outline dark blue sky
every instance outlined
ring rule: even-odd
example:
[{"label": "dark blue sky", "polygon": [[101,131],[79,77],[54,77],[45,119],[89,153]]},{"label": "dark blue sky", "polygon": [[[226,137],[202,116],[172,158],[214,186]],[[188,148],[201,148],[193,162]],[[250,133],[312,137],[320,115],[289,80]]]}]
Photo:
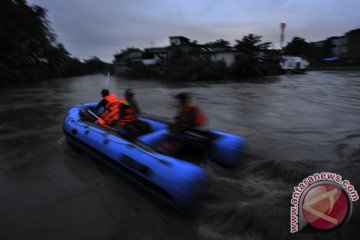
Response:
[{"label": "dark blue sky", "polygon": [[354,0],[216,0],[101,0],[27,0],[31,4],[36,4],[48,10],[48,17],[55,32],[58,36],[58,41],[64,44],[66,48],[74,57],[85,58],[96,56],[105,61],[112,61],[114,54],[124,48],[131,46],[142,48],[168,45],[168,36],[182,35],[202,43],[222,38],[234,44],[234,39],[241,39],[243,35],[251,33],[263,36],[263,41],[273,42],[275,47],[279,47],[280,23],[283,19],[288,24],[285,33],[285,42],[291,41],[294,36],[302,37],[309,41],[319,41],[331,36],[340,36],[350,30],[360,27],[360,1]]}]

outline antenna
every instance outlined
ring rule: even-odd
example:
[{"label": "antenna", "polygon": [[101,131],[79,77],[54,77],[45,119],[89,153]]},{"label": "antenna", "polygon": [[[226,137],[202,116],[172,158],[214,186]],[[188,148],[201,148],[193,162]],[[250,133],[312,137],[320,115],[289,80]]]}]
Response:
[{"label": "antenna", "polygon": [[280,40],[280,48],[282,51],[284,44],[284,33],[286,25],[286,22],[285,21],[281,21],[280,25],[281,29]]},{"label": "antenna", "polygon": [[108,72],[106,85],[106,89],[109,89],[109,82],[110,72]]}]

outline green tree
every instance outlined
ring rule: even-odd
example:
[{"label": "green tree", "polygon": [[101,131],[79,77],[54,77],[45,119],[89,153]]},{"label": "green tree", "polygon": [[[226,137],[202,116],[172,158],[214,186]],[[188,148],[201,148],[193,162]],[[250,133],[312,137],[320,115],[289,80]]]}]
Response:
[{"label": "green tree", "polygon": [[137,53],[143,52],[138,48],[133,47],[129,47],[125,49],[121,49],[121,52],[114,55],[114,61],[125,61],[130,58],[132,54]]},{"label": "green tree", "polygon": [[309,54],[310,44],[305,41],[305,39],[298,37],[294,37],[291,42],[288,43],[284,51],[285,54],[291,55],[306,56]]},{"label": "green tree", "polygon": [[262,36],[251,34],[243,36],[242,40],[236,40],[235,48],[242,54],[237,55],[236,61],[230,69],[231,75],[238,77],[249,77],[258,76],[263,74],[268,71],[264,68],[269,64],[269,60],[267,51],[272,44],[269,42],[262,42]]},{"label": "green tree", "polygon": [[[29,6],[26,0],[0,0],[0,78],[1,80],[0,85],[21,84],[48,78],[72,75],[74,67],[69,66],[72,64],[77,67],[84,65],[86,70],[86,64],[72,58],[70,54],[61,43],[57,42],[56,36],[50,26],[50,24],[46,17],[46,10],[39,6],[33,5]],[[78,74],[79,72],[86,73],[86,72],[77,70],[73,73]],[[83,67],[78,69],[85,69]]]},{"label": "green tree", "polygon": [[90,73],[94,73],[102,71],[105,69],[106,63],[102,61],[97,57],[93,57],[87,60],[84,60],[87,66],[89,74]]},{"label": "green tree", "polygon": [[270,46],[272,46],[272,43],[270,42],[263,42],[265,43],[261,43],[257,45],[257,49],[260,50],[269,50]]},{"label": "green tree", "polygon": [[231,48],[230,42],[223,39],[219,39],[213,42],[209,42],[204,44],[205,47],[214,48]]},{"label": "green tree", "polygon": [[262,43],[262,36],[251,34],[249,34],[245,36],[240,40],[234,40],[236,41],[235,48],[244,53],[251,54],[261,50],[265,50],[269,48],[271,44],[270,42],[266,42]]},{"label": "green tree", "polygon": [[46,64],[48,63],[45,53],[45,49],[49,47],[54,40],[54,35],[51,31],[45,17],[47,13],[41,7],[35,6],[30,7],[25,0],[2,0],[0,3],[0,20],[1,24],[0,31],[1,38],[0,43],[0,51],[1,55],[0,60],[2,70],[6,69],[6,71],[0,71],[1,79],[5,79],[9,82],[16,80],[25,82],[26,81],[33,80],[42,75]]}]

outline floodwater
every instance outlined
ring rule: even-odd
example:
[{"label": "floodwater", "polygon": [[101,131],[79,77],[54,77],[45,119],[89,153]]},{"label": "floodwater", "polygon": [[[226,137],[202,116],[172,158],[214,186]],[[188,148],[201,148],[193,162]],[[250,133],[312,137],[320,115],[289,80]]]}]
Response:
[{"label": "floodwater", "polygon": [[321,171],[331,171],[340,174],[360,191],[360,71],[336,71],[320,72],[314,71],[301,75],[288,75],[268,77],[261,83],[199,83],[177,84],[143,80],[132,81],[114,77],[110,77],[110,89],[119,95],[128,87],[133,88],[141,108],[145,112],[169,117],[175,114],[172,96],[182,91],[191,92],[195,100],[209,117],[209,126],[243,136],[247,143],[247,149],[240,165],[234,169],[227,169],[215,163],[207,163],[206,168],[215,180],[197,210],[190,214],[179,213],[166,206],[140,188],[111,171],[84,153],[70,146],[62,133],[62,120],[68,108],[76,104],[100,100],[100,90],[105,86],[106,76],[96,75],[53,80],[23,89],[0,89],[0,239],[201,239],[358,239],[358,228],[360,224],[360,201],[354,202],[352,217],[341,229],[327,233],[289,233],[289,209],[293,187],[309,175]]}]

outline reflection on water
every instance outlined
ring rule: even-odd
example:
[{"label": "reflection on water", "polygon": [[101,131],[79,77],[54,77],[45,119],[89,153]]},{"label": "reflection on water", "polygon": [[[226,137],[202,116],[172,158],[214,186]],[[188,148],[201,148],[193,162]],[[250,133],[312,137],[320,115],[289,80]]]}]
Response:
[{"label": "reflection on water", "polygon": [[[125,88],[133,88],[141,108],[144,112],[170,117],[175,114],[173,95],[182,91],[189,91],[210,119],[209,126],[244,136],[248,146],[242,163],[235,169],[226,169],[212,162],[205,166],[214,178],[214,183],[208,191],[200,209],[190,216],[177,213],[104,167],[85,154],[69,146],[62,134],[62,121],[67,109],[75,104],[98,101],[100,97],[100,90],[105,86],[106,76],[96,75],[75,78],[54,80],[24,89],[0,89],[0,115],[2,120],[0,124],[0,187],[1,191],[0,218],[0,239],[11,239],[196,239],[314,239],[319,236],[310,233],[298,235],[289,235],[289,211],[292,189],[300,180],[316,171],[332,171],[341,174],[360,190],[360,126],[360,72],[349,72],[312,72],[302,75],[268,77],[264,84],[241,83],[230,82],[206,84],[202,83],[172,84],[156,81],[133,81],[112,77],[110,81],[110,89],[120,96]],[[355,231],[360,219],[360,205],[355,201],[353,214],[349,223],[335,234],[320,235],[329,239],[355,239]]]}]

